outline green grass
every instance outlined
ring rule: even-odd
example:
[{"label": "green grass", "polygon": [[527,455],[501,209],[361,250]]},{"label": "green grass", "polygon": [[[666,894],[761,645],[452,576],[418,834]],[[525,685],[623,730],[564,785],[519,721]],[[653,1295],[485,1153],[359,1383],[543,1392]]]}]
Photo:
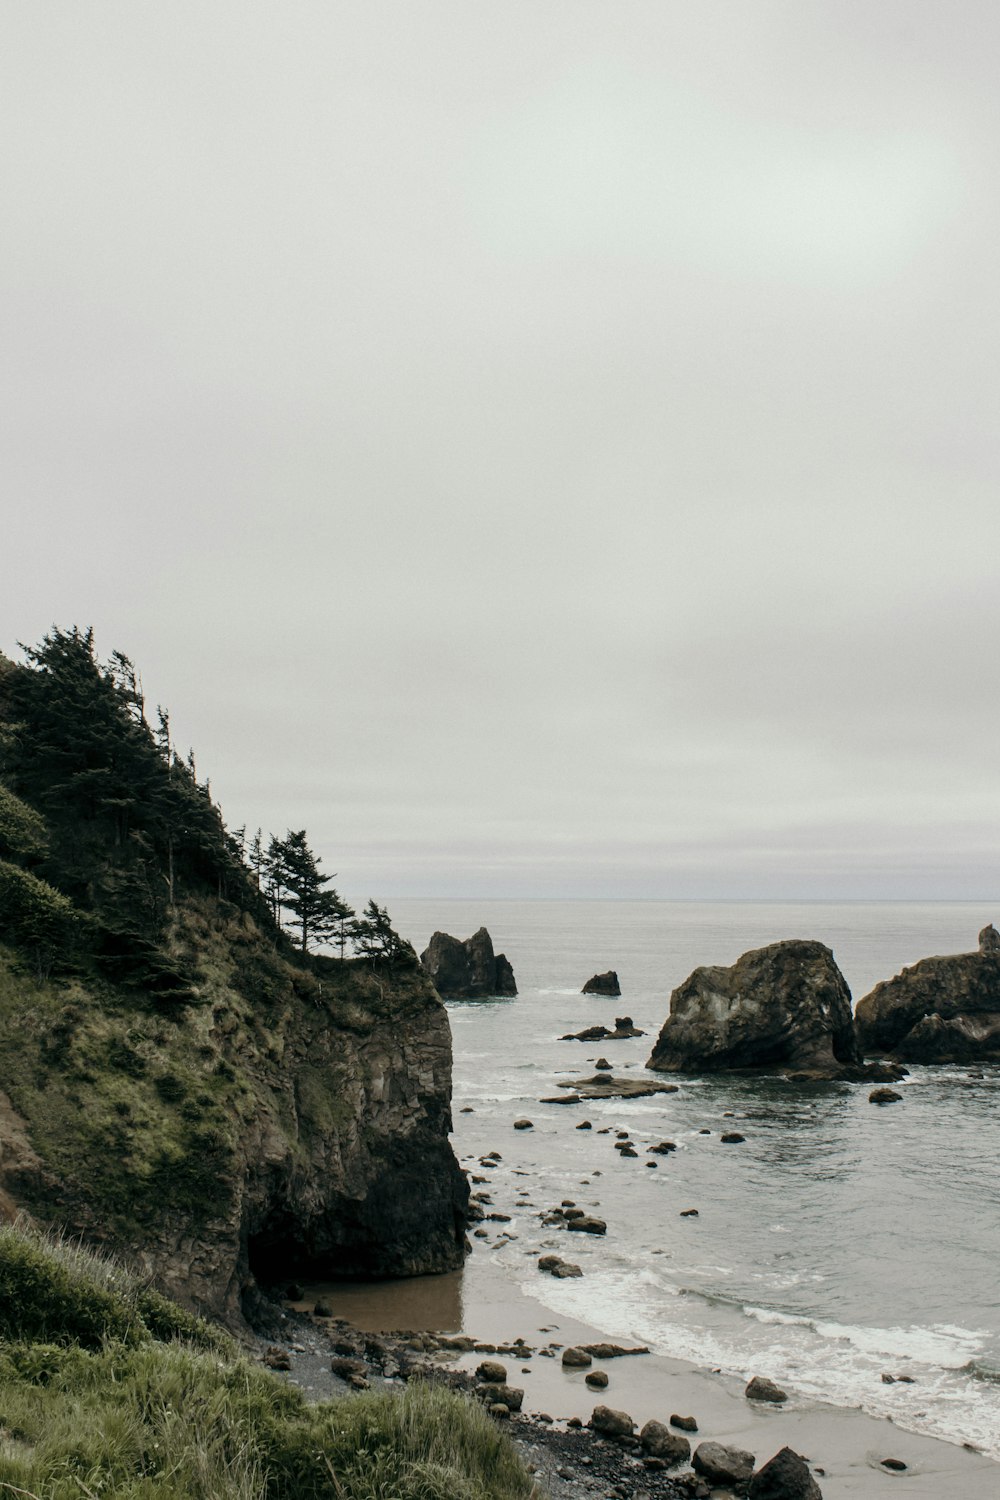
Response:
[{"label": "green grass", "polygon": [[67,1242],[50,1239],[20,1225],[0,1225],[0,1499],[71,1500],[113,1496],[121,1500],[529,1500],[533,1485],[508,1438],[475,1402],[438,1387],[413,1382],[402,1394],[364,1393],[310,1406],[300,1392],[237,1355],[229,1339],[171,1305],[122,1269]]}]

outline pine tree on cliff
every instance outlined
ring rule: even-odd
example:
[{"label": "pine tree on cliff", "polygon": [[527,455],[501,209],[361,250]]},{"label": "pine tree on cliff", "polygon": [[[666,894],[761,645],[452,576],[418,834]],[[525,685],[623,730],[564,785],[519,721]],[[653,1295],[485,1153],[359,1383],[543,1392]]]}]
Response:
[{"label": "pine tree on cliff", "polygon": [[406,958],[416,958],[411,944],[401,937],[393,928],[386,908],[379,906],[372,898],[368,903],[362,916],[352,924],[351,934],[355,948],[359,955],[372,961],[383,960],[391,962]]},{"label": "pine tree on cliff", "polygon": [[268,857],[269,873],[274,902],[292,913],[292,926],[298,930],[301,949],[305,955],[311,947],[337,937],[343,923],[353,914],[335,890],[324,889],[334,877],[320,873],[320,861],[308,847],[305,829],[294,832],[289,830],[284,840],[271,839]]}]

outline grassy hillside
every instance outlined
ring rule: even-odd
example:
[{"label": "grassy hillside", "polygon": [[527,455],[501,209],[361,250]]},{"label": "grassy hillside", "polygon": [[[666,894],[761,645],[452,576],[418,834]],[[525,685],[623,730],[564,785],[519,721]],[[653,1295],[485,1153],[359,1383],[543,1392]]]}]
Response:
[{"label": "grassy hillside", "polygon": [[120,1500],[513,1500],[527,1500],[533,1486],[509,1442],[483,1410],[462,1396],[415,1383],[400,1394],[363,1393],[310,1407],[298,1391],[240,1357],[228,1338],[167,1302],[121,1269],[75,1246],[11,1224],[0,1226],[0,1492],[46,1500],[114,1495]]}]

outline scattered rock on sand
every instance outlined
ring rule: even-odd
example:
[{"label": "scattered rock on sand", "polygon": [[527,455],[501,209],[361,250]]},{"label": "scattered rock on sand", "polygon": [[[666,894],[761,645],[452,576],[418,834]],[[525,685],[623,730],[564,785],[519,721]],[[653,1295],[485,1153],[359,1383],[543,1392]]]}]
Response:
[{"label": "scattered rock on sand", "polygon": [[608,1386],[609,1380],[607,1373],[601,1370],[587,1372],[585,1378],[585,1382],[590,1388],[603,1389]]},{"label": "scattered rock on sand", "polygon": [[787,1393],[766,1377],[754,1376],[749,1382],[744,1390],[746,1398],[754,1401],[778,1404],[785,1402],[788,1398]]},{"label": "scattered rock on sand", "polygon": [[907,1468],[906,1462],[893,1458],[886,1458],[880,1461],[882,1467],[897,1472],[904,1472]]},{"label": "scattered rock on sand", "polygon": [[526,1118],[521,1118],[514,1121],[513,1126],[514,1129],[519,1131],[533,1128],[533,1122]]},{"label": "scattered rock on sand", "polygon": [[680,1211],[680,1217],[698,1217],[700,1212],[696,1209],[689,1209]]},{"label": "scattered rock on sand", "polygon": [[656,1420],[649,1420],[639,1432],[639,1441],[646,1453],[653,1457],[664,1460],[668,1467],[686,1461],[690,1458],[691,1450],[689,1441],[671,1432],[666,1425]]},{"label": "scattered rock on sand", "polygon": [[698,1432],[698,1426],[694,1417],[689,1415],[685,1416],[684,1415],[672,1414],[669,1419],[670,1425],[683,1431],[692,1432]]},{"label": "scattered rock on sand", "polygon": [[583,985],[582,993],[614,997],[620,996],[621,991],[617,974],[615,970],[611,970],[593,976]]},{"label": "scattered rock on sand", "polygon": [[592,1129],[592,1123],[588,1120],[584,1120],[575,1127],[578,1130],[588,1130]]},{"label": "scattered rock on sand", "polygon": [[742,1485],[749,1480],[753,1472],[755,1461],[754,1455],[746,1451],[711,1442],[701,1443],[695,1450],[692,1459],[692,1468],[715,1485],[733,1486]]},{"label": "scattered rock on sand", "polygon": [[562,1354],[562,1364],[567,1367],[582,1368],[589,1367],[592,1363],[592,1356],[580,1348],[572,1346],[565,1349]]},{"label": "scattered rock on sand", "polygon": [[506,1383],[508,1371],[502,1363],[495,1361],[483,1361],[476,1369],[476,1379],[489,1383]]},{"label": "scattered rock on sand", "polygon": [[868,1096],[869,1102],[880,1105],[901,1101],[903,1096],[899,1092],[887,1087],[880,1087],[873,1090]]},{"label": "scattered rock on sand", "polygon": [[823,1500],[822,1493],[803,1458],[786,1446],[782,1449],[752,1477],[747,1493],[749,1500]]},{"label": "scattered rock on sand", "polygon": [[604,1405],[598,1405],[593,1410],[589,1425],[592,1429],[610,1437],[629,1437],[634,1432],[636,1424],[627,1413],[610,1408]]}]

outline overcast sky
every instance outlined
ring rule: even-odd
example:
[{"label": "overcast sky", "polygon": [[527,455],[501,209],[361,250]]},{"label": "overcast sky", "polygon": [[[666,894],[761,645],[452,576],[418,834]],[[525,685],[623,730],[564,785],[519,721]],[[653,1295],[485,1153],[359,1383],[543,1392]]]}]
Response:
[{"label": "overcast sky", "polygon": [[0,17],[0,353],[4,386],[0,408],[0,650],[37,641],[51,625],[94,625],[100,652],[131,655],[235,827],[305,828],[346,896],[993,897],[1000,883],[1000,699],[996,653],[1000,586],[1000,5],[982,0],[364,0],[15,3]]}]

